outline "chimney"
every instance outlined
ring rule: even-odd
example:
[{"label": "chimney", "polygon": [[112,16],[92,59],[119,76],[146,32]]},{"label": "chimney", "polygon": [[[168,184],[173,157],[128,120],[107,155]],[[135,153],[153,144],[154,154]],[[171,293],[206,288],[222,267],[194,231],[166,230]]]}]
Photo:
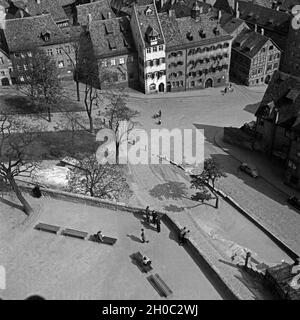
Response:
[{"label": "chimney", "polygon": [[239,5],[238,1],[236,4],[236,8],[235,12],[236,14],[236,18],[239,18],[240,16]]},{"label": "chimney", "polygon": [[264,28],[261,28],[261,35],[264,35]]},{"label": "chimney", "polygon": [[280,10],[280,6],[277,6],[276,9],[278,12]]},{"label": "chimney", "polygon": [[112,18],[111,12],[108,12],[107,14],[107,18],[110,19]]},{"label": "chimney", "polygon": [[220,10],[218,10],[218,19],[219,23],[222,17],[222,11]]},{"label": "chimney", "polygon": [[254,29],[255,32],[257,32],[257,24],[255,24]]},{"label": "chimney", "polygon": [[90,31],[90,27],[92,20],[92,15],[90,14],[88,14],[87,19],[87,30]]},{"label": "chimney", "polygon": [[23,18],[24,17],[24,13],[22,9],[20,11],[20,17]]},{"label": "chimney", "polygon": [[175,4],[176,0],[171,0],[171,5],[173,6]]}]

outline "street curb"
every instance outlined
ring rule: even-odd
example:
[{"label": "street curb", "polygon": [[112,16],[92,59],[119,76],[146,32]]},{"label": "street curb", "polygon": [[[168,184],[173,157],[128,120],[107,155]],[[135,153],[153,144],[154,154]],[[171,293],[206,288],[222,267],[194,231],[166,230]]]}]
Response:
[{"label": "street curb", "polygon": [[[42,194],[49,196],[56,199],[61,199],[66,201],[75,202],[79,202],[88,205],[106,208],[114,210],[119,210],[134,213],[142,214],[145,209],[130,206],[126,206],[125,204],[102,200],[91,197],[48,188],[40,187]],[[227,296],[229,296],[231,300],[244,300],[242,296],[238,293],[224,277],[215,265],[211,262],[210,258],[205,255],[196,242],[191,239],[187,239],[186,246],[191,255],[198,261],[205,264],[209,269],[213,272],[214,280],[218,282],[218,286],[221,286]],[[168,228],[175,231],[177,235],[182,227],[173,219],[169,217],[166,213],[158,212],[162,216],[162,220]],[[32,187],[28,187],[23,185],[19,185],[20,189],[30,194]]]},{"label": "street curb", "polygon": [[[235,208],[254,224],[261,230],[270,238],[284,251],[294,260],[299,257],[286,243],[278,238],[274,233],[270,231],[265,227],[255,218],[249,213],[232,198],[222,191],[218,189],[216,189],[217,193],[226,201]],[[215,144],[225,152],[240,162],[241,162],[239,159],[232,155],[217,143],[216,139],[216,135],[214,135],[214,140]]]}]

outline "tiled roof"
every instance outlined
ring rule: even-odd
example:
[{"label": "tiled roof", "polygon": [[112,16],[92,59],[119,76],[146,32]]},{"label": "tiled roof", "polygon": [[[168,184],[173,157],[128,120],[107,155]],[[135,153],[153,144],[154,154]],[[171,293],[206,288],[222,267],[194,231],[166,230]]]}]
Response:
[{"label": "tiled roof", "polygon": [[[300,130],[300,79],[278,71],[275,73],[270,82],[260,105],[255,115],[259,117],[261,116],[272,119],[275,115],[274,112],[274,108],[279,109],[279,114],[278,123],[286,127],[292,128],[298,131]],[[271,105],[275,106],[273,108],[268,107]]]},{"label": "tiled roof", "polygon": [[[193,7],[195,3],[195,0],[180,0],[178,1],[177,1],[173,4],[170,2],[165,3],[161,9],[160,8],[159,12],[167,12],[170,10],[174,10],[175,12],[176,17],[182,17],[191,16],[191,12]],[[211,6],[210,4],[202,2],[196,0],[198,4],[199,7],[202,8],[202,13],[206,13],[210,10]]]},{"label": "tiled roof", "polygon": [[261,49],[266,43],[269,39],[268,37],[264,36],[260,33],[250,30],[245,29],[247,30],[244,30],[237,36],[232,45],[234,49],[235,50],[241,53],[242,53],[250,58],[253,58]]},{"label": "tiled roof", "polygon": [[[43,15],[18,19],[6,20],[6,28],[4,31],[8,47],[11,52],[18,51],[28,50],[33,47],[42,46],[58,43],[62,43],[66,42],[66,35],[61,31],[52,18],[50,14]],[[50,39],[46,42],[41,38],[41,34],[47,32],[50,34]]]},{"label": "tiled roof", "polygon": [[115,15],[111,8],[108,0],[100,0],[98,1],[89,3],[76,6],[77,9],[78,21],[81,25],[87,25],[88,20],[88,16],[90,13],[92,20],[96,21],[99,20],[110,19],[115,17]]},{"label": "tiled roof", "polygon": [[111,7],[117,10],[117,11],[124,10],[125,6],[126,7],[130,8],[129,7],[133,6],[133,4],[140,5],[145,5],[152,4],[153,2],[153,0],[111,0],[110,5],[111,3]]},{"label": "tiled roof", "polygon": [[92,21],[90,27],[90,34],[93,47],[94,51],[94,54],[98,57],[112,56],[132,51],[134,49],[133,38],[131,33],[129,17],[125,16],[125,17],[116,18],[107,20]]},{"label": "tiled roof", "polygon": [[56,21],[68,20],[68,18],[62,6],[66,4],[64,3],[69,3],[70,1],[66,2],[65,0],[40,0],[40,1],[39,5],[36,0],[23,0],[27,8],[29,14],[32,16],[40,15],[44,13],[50,13],[55,22]]},{"label": "tiled roof", "polygon": [[[167,47],[171,47],[179,45],[186,46],[190,46],[196,43],[201,43],[203,44],[216,42],[221,41],[233,38],[225,32],[222,28],[218,27],[218,22],[214,20],[210,20],[207,15],[201,15],[199,22],[190,17],[184,17],[180,18],[170,17],[167,13],[163,13],[159,14],[164,34],[166,41]],[[200,29],[205,33],[206,37],[202,38],[199,33]],[[218,28],[219,34],[214,33],[214,28]],[[193,37],[187,37],[188,34]]]},{"label": "tiled roof", "polygon": [[[154,4],[149,4],[151,5],[135,6],[136,10],[137,18],[140,30],[146,46],[149,45],[148,39],[146,35],[149,29],[149,27],[157,31],[158,33],[158,44],[164,42],[164,39],[162,31],[160,26],[159,19],[157,13],[156,8]],[[146,11],[150,11],[153,13],[150,15],[146,15]]]},{"label": "tiled roof", "polygon": [[248,22],[248,23],[260,25],[262,27],[266,28],[271,29],[278,32],[287,33],[289,28],[290,15],[284,12],[279,11],[257,5],[253,4],[250,2],[239,1],[240,18]]},{"label": "tiled roof", "polygon": [[294,6],[296,5],[300,5],[300,0],[280,0],[281,4],[279,6],[280,10],[285,11],[291,11]]}]

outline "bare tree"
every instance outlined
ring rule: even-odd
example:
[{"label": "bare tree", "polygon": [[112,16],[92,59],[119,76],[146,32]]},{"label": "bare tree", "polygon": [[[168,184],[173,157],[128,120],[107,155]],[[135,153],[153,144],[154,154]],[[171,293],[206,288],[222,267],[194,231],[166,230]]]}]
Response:
[{"label": "bare tree", "polygon": [[55,106],[60,103],[62,94],[62,89],[60,81],[58,77],[58,70],[54,60],[46,54],[44,50],[34,48],[31,52],[30,56],[27,55],[23,62],[23,69],[19,66],[14,72],[15,76],[19,79],[18,82],[17,89],[24,94],[29,97],[31,101],[37,109],[38,112],[40,108],[47,108],[48,120],[51,123],[51,107]]},{"label": "bare tree", "polygon": [[[124,137],[124,135],[128,136],[129,132],[133,130],[138,123],[138,122],[133,120],[139,115],[139,112],[135,110],[130,109],[127,105],[126,100],[126,96],[123,91],[119,90],[119,91],[109,94],[110,102],[105,108],[103,115],[108,120],[105,126],[114,132],[115,137],[116,157],[116,163],[119,163],[119,149],[121,141]],[[126,122],[126,126],[120,127],[121,122]]]},{"label": "bare tree", "polygon": [[213,199],[211,195],[208,191],[213,194],[216,201],[215,207],[218,208],[219,201],[219,197],[216,191],[215,186],[216,181],[223,177],[227,175],[222,172],[216,162],[212,159],[205,159],[204,164],[204,170],[200,175],[196,175],[192,176],[191,184],[192,188],[199,190],[195,195],[192,196],[193,200],[198,200],[202,201],[207,200]]},{"label": "bare tree", "polygon": [[7,184],[8,182],[23,207],[24,212],[29,215],[32,211],[32,208],[22,194],[15,180],[15,177],[30,177],[32,173],[37,167],[37,162],[32,160],[28,152],[29,146],[34,142],[35,135],[27,124],[16,121],[10,116],[1,113],[0,118],[0,175]]},{"label": "bare tree", "polygon": [[129,196],[130,192],[129,186],[124,175],[122,166],[118,165],[113,165],[107,164],[103,165],[99,164],[95,156],[90,156],[90,157],[79,160],[75,167],[70,170],[68,177],[68,191],[81,193],[91,195],[89,196],[113,200],[117,200],[123,199]]}]

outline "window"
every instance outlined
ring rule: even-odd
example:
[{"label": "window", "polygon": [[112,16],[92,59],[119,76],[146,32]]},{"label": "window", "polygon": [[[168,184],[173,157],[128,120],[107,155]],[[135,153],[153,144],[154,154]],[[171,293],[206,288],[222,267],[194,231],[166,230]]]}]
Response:
[{"label": "window", "polygon": [[64,66],[64,62],[63,61],[59,61],[58,63],[58,67],[61,68],[65,67]]},{"label": "window", "polygon": [[153,52],[157,52],[157,46],[154,46],[153,48]]},{"label": "window", "polygon": [[1,76],[5,76],[5,72],[3,71],[0,72]]},{"label": "window", "polygon": [[274,46],[272,44],[270,47],[269,45],[269,50],[273,50]]},{"label": "window", "polygon": [[125,64],[125,59],[124,58],[120,58],[119,60],[119,64]]},{"label": "window", "polygon": [[0,64],[4,64],[4,61],[2,57],[0,57]]},{"label": "window", "polygon": [[24,63],[23,67],[26,72],[28,69],[27,65],[25,64]]},{"label": "window", "polygon": [[111,59],[110,64],[111,62],[111,66],[117,65],[116,64],[116,63],[115,59]]},{"label": "window", "polygon": [[149,88],[151,90],[155,90],[156,89],[156,85],[154,83],[150,85]]},{"label": "window", "polygon": [[147,48],[146,51],[147,53],[151,53],[151,48]]},{"label": "window", "polygon": [[19,54],[21,55],[21,58],[25,58],[25,57],[24,53]]},{"label": "window", "polygon": [[124,73],[120,74],[120,79],[121,81],[125,81],[126,79],[126,75],[127,74]]},{"label": "window", "polygon": [[134,60],[134,57],[132,56],[128,56],[128,60],[126,61],[131,62],[135,61]]},{"label": "window", "polygon": [[72,60],[71,59],[67,59],[68,66],[72,66]]},{"label": "window", "polygon": [[274,63],[273,68],[276,69],[278,68],[278,63]]},{"label": "window", "polygon": [[49,56],[53,56],[53,50],[51,49],[47,49],[47,55]]},{"label": "window", "polygon": [[27,53],[28,57],[32,57],[32,53],[30,51],[28,52]]},{"label": "window", "polygon": [[133,73],[129,73],[129,79],[134,79],[134,74]]},{"label": "window", "polygon": [[163,51],[163,45],[160,45],[159,47],[159,51]]},{"label": "window", "polygon": [[23,82],[25,81],[23,76],[20,76],[19,79],[22,83]]},{"label": "window", "polygon": [[59,55],[63,54],[62,53],[62,48],[60,47],[61,48],[56,48],[56,53]]}]

